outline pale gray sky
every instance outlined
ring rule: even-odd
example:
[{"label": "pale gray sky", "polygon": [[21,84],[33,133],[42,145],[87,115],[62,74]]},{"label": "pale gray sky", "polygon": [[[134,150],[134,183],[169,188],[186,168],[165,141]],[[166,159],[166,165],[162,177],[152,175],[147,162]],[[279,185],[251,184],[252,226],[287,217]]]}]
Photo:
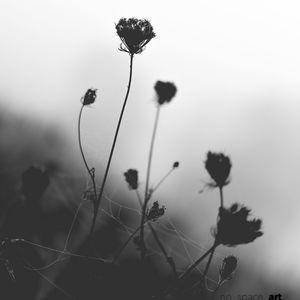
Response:
[{"label": "pale gray sky", "polygon": [[[264,264],[263,273],[280,275],[292,270],[295,276],[288,281],[298,283],[300,278],[299,250],[300,242],[299,200],[300,132],[299,104],[300,88],[300,5],[298,1],[232,1],[112,1],[2,0],[0,12],[0,76],[0,103],[16,112],[59,125],[75,142],[77,117],[80,106],[79,99],[89,87],[99,88],[99,96],[92,109],[87,109],[83,118],[84,142],[88,156],[92,161],[105,162],[111,138],[127,85],[129,57],[117,50],[120,43],[113,24],[121,17],[149,18],[157,35],[142,54],[135,57],[133,84],[113,164],[115,175],[131,167],[139,168],[142,178],[145,174],[146,160],[154,117],[153,86],[157,79],[172,81],[178,86],[178,93],[173,103],[162,109],[153,167],[153,180],[159,180],[161,174],[177,159],[182,163],[179,171],[160,192],[167,195],[169,208],[174,200],[177,204],[172,212],[182,209],[191,215],[187,220],[196,222],[209,211],[211,218],[207,223],[208,230],[214,220],[217,203],[216,193],[196,194],[202,187],[201,180],[208,179],[202,163],[208,150],[223,151],[231,156],[233,162],[232,183],[225,191],[227,203],[239,201],[253,208],[255,215],[263,217],[265,236],[247,247],[243,247],[240,255],[244,258],[251,253],[258,251],[257,264]],[[78,156],[77,143],[72,150]],[[197,235],[197,224],[192,231]]]}]

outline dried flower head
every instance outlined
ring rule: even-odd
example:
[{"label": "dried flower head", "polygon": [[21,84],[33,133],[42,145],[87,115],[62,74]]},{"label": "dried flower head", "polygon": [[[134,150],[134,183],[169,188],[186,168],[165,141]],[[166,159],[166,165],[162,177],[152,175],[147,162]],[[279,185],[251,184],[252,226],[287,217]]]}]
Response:
[{"label": "dried flower head", "polygon": [[222,153],[214,153],[210,151],[207,154],[207,158],[205,162],[205,167],[208,172],[213,180],[214,180],[214,182],[213,186],[216,186],[220,188],[230,183],[229,176],[232,165],[229,157],[225,155]]},{"label": "dried flower head", "polygon": [[219,270],[219,281],[222,282],[229,280],[231,280],[235,271],[237,267],[237,258],[234,256],[228,256],[224,258],[221,266]]},{"label": "dried flower head", "polygon": [[160,207],[158,201],[155,201],[152,206],[147,212],[146,215],[147,219],[151,221],[155,221],[164,214],[166,209],[165,206]]},{"label": "dried flower head", "polygon": [[117,34],[118,34],[122,42],[120,46],[119,50],[132,54],[138,54],[143,51],[145,46],[155,35],[153,28],[149,21],[145,19],[128,18],[121,18],[116,25]]},{"label": "dried flower head", "polygon": [[128,169],[124,174],[126,182],[127,182],[130,189],[136,190],[138,187],[138,171],[134,169]]},{"label": "dried flower head", "polygon": [[178,168],[179,166],[179,162],[177,160],[175,163],[174,161],[173,168]]},{"label": "dried flower head", "polygon": [[31,166],[30,168],[25,171],[22,175],[22,191],[25,197],[29,199],[36,199],[40,198],[48,186],[49,184],[49,177],[47,172],[45,171],[41,171],[41,169]]},{"label": "dried flower head", "polygon": [[160,105],[164,104],[165,103],[169,103],[175,95],[177,91],[177,89],[175,85],[173,83],[169,82],[157,81],[154,87],[155,90],[157,94],[158,99],[157,100]]},{"label": "dried flower head", "polygon": [[213,235],[214,235],[217,243],[229,246],[235,246],[241,244],[246,244],[252,242],[257,238],[263,235],[263,231],[260,231],[262,223],[262,219],[256,219],[248,220],[251,210],[242,205],[234,204],[228,209],[221,207],[219,208],[219,212],[217,226],[213,231]]},{"label": "dried flower head", "polygon": [[96,92],[97,94],[97,89],[88,89],[84,96],[83,96],[81,100],[83,105],[89,105],[94,103],[96,99],[97,96]]}]

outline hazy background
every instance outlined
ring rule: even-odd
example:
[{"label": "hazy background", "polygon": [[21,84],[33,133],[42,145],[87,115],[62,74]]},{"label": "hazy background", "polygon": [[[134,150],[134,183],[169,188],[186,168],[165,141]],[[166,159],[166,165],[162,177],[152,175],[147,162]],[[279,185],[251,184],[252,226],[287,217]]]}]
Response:
[{"label": "hazy background", "polygon": [[[162,109],[153,163],[152,181],[156,183],[176,159],[181,162],[180,167],[157,194],[159,200],[166,205],[168,214],[182,217],[183,222],[190,227],[189,236],[197,240],[205,234],[204,246],[210,245],[212,239],[207,233],[215,222],[219,196],[216,191],[197,193],[209,179],[203,165],[207,150],[222,151],[230,155],[233,163],[232,182],[225,190],[225,203],[241,202],[253,209],[254,215],[263,218],[264,236],[252,244],[235,249],[219,248],[219,254],[235,253],[239,256],[241,268],[251,266],[247,292],[254,294],[258,289],[253,283],[258,274],[274,283],[274,293],[283,291],[276,289],[275,282],[282,281],[286,291],[298,288],[300,278],[299,240],[299,188],[300,144],[297,137],[300,130],[299,105],[300,87],[300,26],[298,1],[179,1],[56,1],[26,1],[2,0],[0,12],[0,99],[1,109],[32,120],[41,126],[55,126],[70,147],[64,150],[65,155],[78,159],[78,165],[82,167],[77,144],[76,127],[81,97],[89,87],[99,88],[97,103],[84,111],[82,124],[85,150],[89,161],[97,167],[106,162],[112,136],[127,85],[129,56],[117,50],[120,42],[113,25],[122,17],[146,18],[150,20],[157,35],[142,54],[135,56],[132,87],[113,162],[111,174],[116,176],[114,187],[109,193],[112,198],[117,194],[128,193],[122,174],[127,168],[137,168],[140,172],[141,183],[144,183],[147,156],[155,112],[153,84],[158,80],[174,81],[178,88],[178,92],[173,102]],[[7,142],[21,138],[7,134]]]}]

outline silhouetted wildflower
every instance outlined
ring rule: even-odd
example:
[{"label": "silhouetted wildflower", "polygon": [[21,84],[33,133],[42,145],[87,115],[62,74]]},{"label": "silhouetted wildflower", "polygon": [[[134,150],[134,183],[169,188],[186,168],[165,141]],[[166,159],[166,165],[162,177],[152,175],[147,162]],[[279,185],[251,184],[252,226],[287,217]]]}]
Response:
[{"label": "silhouetted wildflower", "polygon": [[134,169],[129,169],[124,173],[125,179],[128,184],[129,188],[135,190],[138,188],[138,171]]},{"label": "silhouetted wildflower", "polygon": [[179,162],[177,160],[175,163],[174,161],[173,168],[175,168],[179,167]]},{"label": "silhouetted wildflower", "polygon": [[94,103],[96,99],[97,95],[96,92],[97,94],[97,89],[88,89],[84,96],[82,98],[82,104],[85,105],[89,105]]},{"label": "silhouetted wildflower", "polygon": [[154,205],[147,211],[146,216],[148,220],[155,221],[165,213],[165,206],[159,207],[159,205],[158,201],[156,201],[152,204]]},{"label": "silhouetted wildflower", "polygon": [[117,34],[118,34],[122,42],[120,46],[119,50],[132,54],[138,54],[143,51],[145,46],[155,35],[153,28],[149,21],[145,19],[128,18],[121,18],[116,25]]},{"label": "silhouetted wildflower", "polygon": [[238,204],[234,204],[228,209],[221,207],[219,208],[219,212],[217,226],[213,231],[217,243],[229,246],[235,246],[241,244],[245,244],[249,243],[253,241],[264,234],[260,231],[262,223],[262,219],[256,219],[248,220],[251,210],[243,206],[239,206]]},{"label": "silhouetted wildflower", "polygon": [[229,176],[232,165],[231,164],[230,158],[222,153],[214,153],[210,151],[207,154],[207,158],[205,162],[205,167],[208,172],[215,183],[215,186],[221,188],[226,185],[230,183]]},{"label": "silhouetted wildflower", "polygon": [[24,172],[22,176],[22,191],[25,197],[28,198],[40,198],[46,189],[49,184],[49,177],[47,172],[42,172],[39,168],[33,167],[32,166]]},{"label": "silhouetted wildflower", "polygon": [[158,97],[158,103],[161,105],[165,103],[169,103],[175,95],[177,91],[177,89],[175,85],[173,83],[169,82],[157,81],[154,87]]},{"label": "silhouetted wildflower", "polygon": [[221,266],[219,270],[219,281],[221,282],[232,279],[233,274],[235,271],[237,267],[237,258],[234,256],[228,256],[224,258]]}]

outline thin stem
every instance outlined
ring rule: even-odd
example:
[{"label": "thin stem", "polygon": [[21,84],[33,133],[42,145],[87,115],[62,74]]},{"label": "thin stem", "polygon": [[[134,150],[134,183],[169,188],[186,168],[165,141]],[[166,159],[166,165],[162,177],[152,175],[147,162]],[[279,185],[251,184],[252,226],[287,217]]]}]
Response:
[{"label": "thin stem", "polygon": [[219,188],[220,194],[220,205],[223,209],[224,202],[223,197],[223,188],[221,187]]},{"label": "thin stem", "polygon": [[176,168],[173,168],[167,172],[164,176],[155,186],[152,190],[151,192],[151,196],[160,186],[169,176],[175,169]]},{"label": "thin stem", "polygon": [[216,247],[214,247],[213,250],[212,250],[207,263],[202,277],[200,284],[204,281],[206,281],[206,277],[211,263]]},{"label": "thin stem", "polygon": [[160,105],[158,105],[157,108],[152,137],[150,147],[147,170],[146,182],[144,200],[142,211],[141,224],[140,239],[142,247],[141,252],[141,260],[143,261],[145,257],[146,251],[146,249],[144,239],[144,229],[143,225],[145,221],[145,217],[147,205],[149,200],[151,196],[149,193],[149,186],[151,167],[152,159],[155,140],[157,129],[159,117],[160,109]]},{"label": "thin stem", "polygon": [[[217,245],[215,242],[211,248],[210,248],[196,261],[180,276],[179,276],[178,280],[182,281],[188,275],[207,257],[217,246]],[[178,286],[170,285],[170,287],[165,290],[161,296],[157,298],[157,300],[161,300],[165,298],[171,292]],[[176,281],[176,284],[178,285],[178,281]]]},{"label": "thin stem", "polygon": [[63,251],[66,251],[67,249],[68,244],[70,239],[73,228],[75,224],[75,220],[76,220],[78,215],[81,208],[84,203],[84,199],[83,199],[78,206],[74,216],[68,233],[67,236],[64,246]]},{"label": "thin stem", "polygon": [[218,246],[215,241],[213,245],[213,246],[206,251],[202,256],[187,269],[187,270],[178,278],[182,280],[183,279],[192,272],[192,270],[198,266],[202,260],[204,260],[208,255],[209,254],[212,252],[214,252],[215,248]]},{"label": "thin stem", "polygon": [[[80,152],[85,166],[91,179],[91,180],[93,186],[94,200],[94,208],[95,206],[95,202],[97,198],[97,192],[95,180],[95,175],[92,171],[88,165],[87,160],[86,160],[82,145],[81,136],[81,120],[83,109],[85,105],[83,104],[80,110],[79,116],[78,119],[78,137]],[[75,222],[75,220],[72,221]]]},{"label": "thin stem", "polygon": [[109,157],[103,179],[98,197],[96,201],[94,210],[94,214],[90,231],[91,236],[92,235],[94,231],[99,207],[100,207],[101,202],[105,184],[107,179],[108,174],[112,158],[118,135],[122,119],[125,109],[127,101],[129,94],[132,78],[132,70],[133,58],[134,54],[130,54],[130,68],[128,85],[126,95],[124,101],[119,118],[112,145]]},{"label": "thin stem", "polygon": [[158,105],[157,108],[156,114],[153,131],[151,141],[150,149],[148,158],[147,173],[146,179],[145,194],[145,201],[148,197],[149,187],[150,177],[151,167],[153,152],[155,140],[158,125],[160,110],[160,105]]},{"label": "thin stem", "polygon": [[134,231],[128,238],[119,250],[115,256],[113,260],[113,263],[115,263],[118,259],[122,253],[123,251],[131,240],[140,229],[141,227],[140,225],[137,229],[136,227],[136,231],[135,229]]}]

